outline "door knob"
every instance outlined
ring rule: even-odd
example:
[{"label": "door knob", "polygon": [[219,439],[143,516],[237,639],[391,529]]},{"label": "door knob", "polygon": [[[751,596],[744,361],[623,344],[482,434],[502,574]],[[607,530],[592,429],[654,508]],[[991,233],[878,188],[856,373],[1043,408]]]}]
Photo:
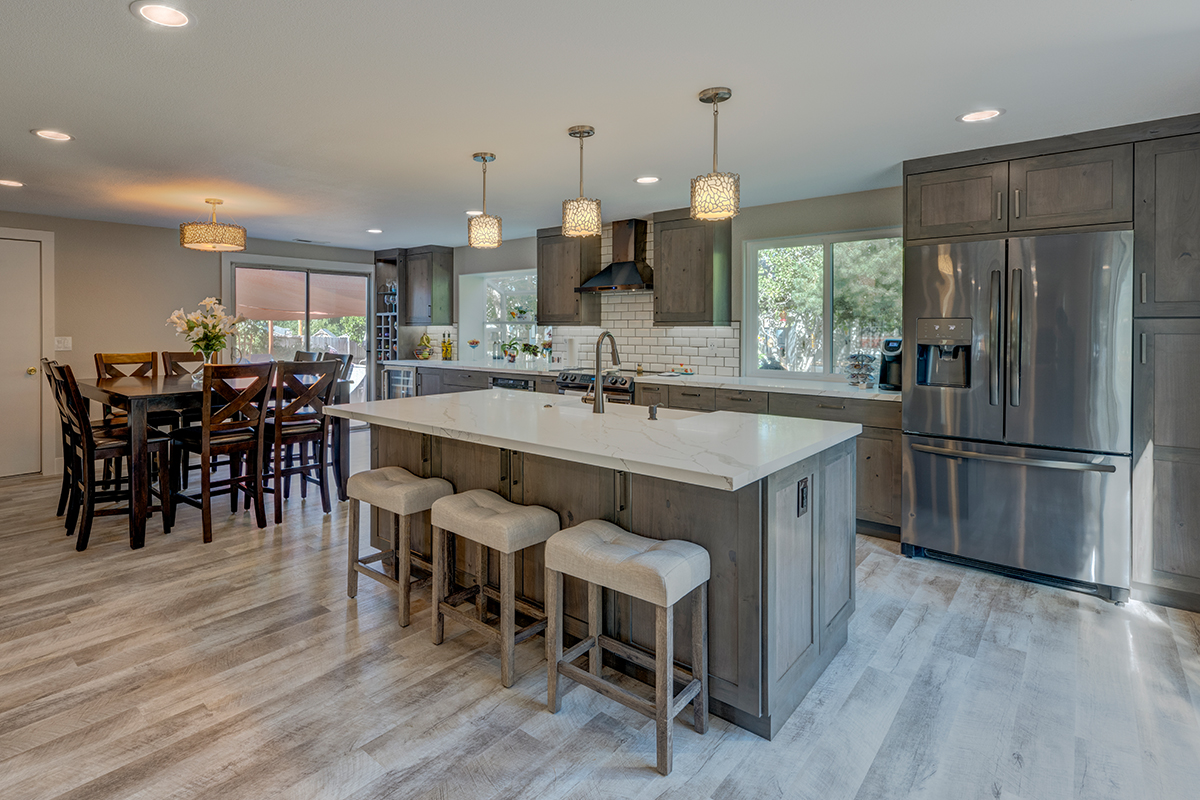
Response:
[{"label": "door knob", "polygon": [[27,374],[30,375],[36,375],[37,373],[37,368],[35,367],[31,367],[27,369]]}]

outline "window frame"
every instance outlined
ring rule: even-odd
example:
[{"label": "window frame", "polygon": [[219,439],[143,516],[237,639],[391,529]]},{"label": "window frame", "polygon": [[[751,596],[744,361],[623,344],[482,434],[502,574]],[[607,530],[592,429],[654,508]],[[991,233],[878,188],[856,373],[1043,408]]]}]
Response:
[{"label": "window frame", "polygon": [[832,358],[833,327],[833,246],[839,243],[893,238],[902,239],[902,226],[747,240],[743,241],[743,301],[741,333],[741,373],[743,377],[836,382],[845,383],[846,374],[829,371],[812,372],[760,369],[758,355],[759,322],[758,307],[758,251],[791,247],[822,245],[823,250],[823,313],[822,336],[824,360],[828,362]]}]

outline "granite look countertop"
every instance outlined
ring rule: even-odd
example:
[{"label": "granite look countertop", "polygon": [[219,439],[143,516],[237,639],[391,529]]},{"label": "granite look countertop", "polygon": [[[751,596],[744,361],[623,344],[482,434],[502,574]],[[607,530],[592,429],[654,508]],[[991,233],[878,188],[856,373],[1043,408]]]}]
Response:
[{"label": "granite look countertop", "polygon": [[594,414],[591,405],[580,402],[580,397],[494,389],[325,407],[325,413],[381,426],[516,450],[527,453],[724,490],[735,490],[860,434],[863,427],[857,424],[722,411],[706,413],[659,409],[657,421],[650,421],[646,407],[606,404],[604,414]]}]

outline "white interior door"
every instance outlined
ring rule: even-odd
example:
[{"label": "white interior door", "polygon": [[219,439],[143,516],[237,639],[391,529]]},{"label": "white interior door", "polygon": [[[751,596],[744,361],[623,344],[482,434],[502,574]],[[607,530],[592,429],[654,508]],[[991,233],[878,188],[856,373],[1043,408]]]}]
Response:
[{"label": "white interior door", "polygon": [[41,242],[0,239],[0,338],[0,419],[4,419],[4,446],[0,448],[0,476],[41,472],[42,425],[41,420],[41,392],[47,382],[40,369],[42,324],[41,315]]}]

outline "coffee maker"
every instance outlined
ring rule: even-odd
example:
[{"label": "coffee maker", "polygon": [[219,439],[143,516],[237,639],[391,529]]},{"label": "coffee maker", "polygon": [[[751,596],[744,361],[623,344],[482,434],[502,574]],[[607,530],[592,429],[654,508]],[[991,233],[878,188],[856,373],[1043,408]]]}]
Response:
[{"label": "coffee maker", "polygon": [[878,384],[879,389],[901,390],[902,358],[902,338],[887,338],[882,340],[881,351],[881,363]]}]

